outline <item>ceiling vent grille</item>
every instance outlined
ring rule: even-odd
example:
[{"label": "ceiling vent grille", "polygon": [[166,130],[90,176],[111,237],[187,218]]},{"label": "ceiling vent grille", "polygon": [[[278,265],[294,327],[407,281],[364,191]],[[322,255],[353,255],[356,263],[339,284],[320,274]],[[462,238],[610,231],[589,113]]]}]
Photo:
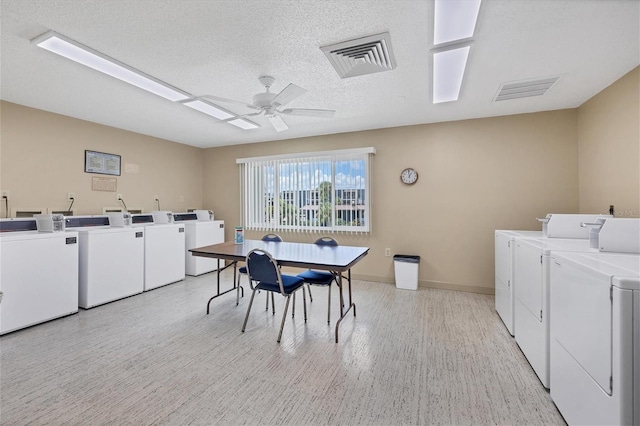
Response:
[{"label": "ceiling vent grille", "polygon": [[395,68],[395,60],[393,55],[389,33],[384,33],[378,34],[325,46],[319,48],[322,50],[341,78],[345,78],[391,70]]},{"label": "ceiling vent grille", "polygon": [[499,101],[544,95],[554,83],[558,80],[558,76],[549,78],[508,83],[503,84],[494,100],[495,102]]}]

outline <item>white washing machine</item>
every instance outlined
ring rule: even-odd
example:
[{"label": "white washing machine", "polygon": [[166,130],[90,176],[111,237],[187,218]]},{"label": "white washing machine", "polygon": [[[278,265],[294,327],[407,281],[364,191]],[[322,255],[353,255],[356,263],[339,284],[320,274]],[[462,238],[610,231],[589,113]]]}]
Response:
[{"label": "white washing machine", "polygon": [[513,336],[515,332],[513,315],[515,299],[513,289],[514,277],[513,279],[515,254],[515,239],[525,237],[542,237],[542,231],[519,231],[495,230],[495,308],[510,334]]},{"label": "white washing machine", "polygon": [[141,227],[145,230],[144,245],[144,291],[146,291],[183,280],[185,276],[185,263],[184,259],[185,245],[185,226],[180,223],[174,223],[154,224],[153,215],[140,214],[132,216],[133,226],[137,228]]},{"label": "white washing machine", "polygon": [[124,227],[110,227],[108,216],[97,216],[87,217],[77,216],[65,218],[67,230],[71,229],[79,233],[79,297],[78,302],[80,307],[86,309],[137,294],[142,293],[144,286],[144,228]]},{"label": "white washing machine", "polygon": [[78,232],[49,232],[45,233],[36,231],[36,223],[34,219],[0,220],[0,292],[4,293],[0,309],[0,335],[78,312]]},{"label": "white washing machine", "polygon": [[538,219],[542,224],[542,231],[523,231],[495,230],[495,308],[501,319],[512,336],[516,334],[514,318],[515,294],[514,290],[516,286],[515,279],[515,240],[522,238],[539,238],[544,237],[553,238],[588,239],[590,230],[580,225],[585,222],[595,222],[598,218],[609,217],[601,215],[569,214],[547,214],[544,219]]},{"label": "white washing machine", "polygon": [[[174,216],[176,222],[184,224],[186,237],[185,252],[183,253],[185,264],[186,275],[196,276],[217,270],[217,259],[192,256],[190,249],[216,244],[224,242],[224,221],[218,220],[198,220],[197,213],[176,213]],[[225,262],[220,260],[220,268],[224,266]]]},{"label": "white washing machine", "polygon": [[629,254],[595,253],[587,254],[556,252],[552,254],[551,271],[551,397],[568,424],[627,425],[640,425],[640,256]]}]

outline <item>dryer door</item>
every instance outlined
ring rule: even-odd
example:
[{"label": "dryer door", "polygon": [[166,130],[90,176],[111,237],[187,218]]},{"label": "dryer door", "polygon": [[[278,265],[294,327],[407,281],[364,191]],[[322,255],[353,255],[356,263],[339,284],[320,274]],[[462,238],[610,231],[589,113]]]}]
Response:
[{"label": "dryer door", "polygon": [[495,265],[496,283],[499,281],[506,286],[510,279],[511,269],[511,259],[510,246],[509,242],[511,237],[505,233],[497,232],[495,234]]},{"label": "dryer door", "polygon": [[501,232],[495,232],[495,308],[512,336],[514,334],[513,319],[513,294],[511,286],[512,260],[513,246],[515,242],[510,242],[510,237],[507,233]]},{"label": "dryer door", "polygon": [[603,274],[588,273],[554,259],[551,263],[551,289],[552,333],[553,337],[597,384],[605,392],[611,396],[610,379],[612,375],[612,303],[610,297],[610,279]]},{"label": "dryer door", "polygon": [[543,266],[541,262],[541,250],[535,246],[516,241],[515,270],[514,276],[515,286],[515,296],[521,303],[531,316],[542,322],[541,314],[542,310],[543,294],[542,283],[543,275]]}]

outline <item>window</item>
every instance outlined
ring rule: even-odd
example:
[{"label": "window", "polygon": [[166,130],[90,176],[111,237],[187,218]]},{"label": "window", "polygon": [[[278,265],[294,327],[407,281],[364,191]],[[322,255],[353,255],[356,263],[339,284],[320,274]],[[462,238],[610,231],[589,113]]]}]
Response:
[{"label": "window", "polygon": [[252,230],[332,231],[369,232],[371,228],[370,188],[371,156],[376,153],[374,148],[358,149],[239,159],[242,221],[245,229]]}]

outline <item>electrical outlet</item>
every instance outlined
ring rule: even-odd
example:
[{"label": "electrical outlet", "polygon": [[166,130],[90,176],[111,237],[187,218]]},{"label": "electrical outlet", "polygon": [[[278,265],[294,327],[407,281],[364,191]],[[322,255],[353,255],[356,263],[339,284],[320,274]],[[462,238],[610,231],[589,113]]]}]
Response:
[{"label": "electrical outlet", "polygon": [[75,198],[75,194],[72,192],[68,192],[67,199],[67,201],[73,201]]},{"label": "electrical outlet", "polygon": [[158,195],[154,195],[154,201],[157,202],[159,201],[159,199]]},{"label": "electrical outlet", "polygon": [[183,195],[180,195],[179,200],[179,202],[183,203],[185,200]]},{"label": "electrical outlet", "polygon": [[6,198],[8,200],[10,197],[10,191],[8,190],[1,190],[1,194],[2,198]]},{"label": "electrical outlet", "polygon": [[121,201],[123,199],[122,194],[117,194],[116,199],[117,197],[117,201]]},{"label": "electrical outlet", "polygon": [[391,249],[389,248],[385,248],[385,257],[390,257],[391,255]]}]

